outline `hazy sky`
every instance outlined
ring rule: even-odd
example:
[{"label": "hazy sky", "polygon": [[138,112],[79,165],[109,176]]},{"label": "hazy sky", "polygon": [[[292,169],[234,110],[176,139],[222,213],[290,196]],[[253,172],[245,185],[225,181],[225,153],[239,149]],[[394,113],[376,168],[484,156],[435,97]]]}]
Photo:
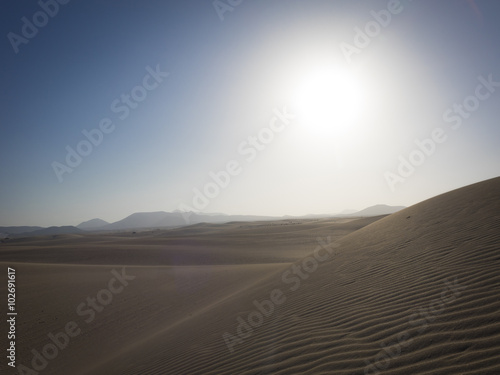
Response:
[{"label": "hazy sky", "polygon": [[378,203],[407,206],[464,185],[498,176],[500,157],[500,2],[496,0],[330,1],[301,0],[191,1],[115,0],[32,1],[4,0],[1,4],[1,55],[0,225],[73,225],[97,217],[114,222],[132,213],[189,208],[233,214],[292,215],[337,212],[347,209],[361,209]]}]

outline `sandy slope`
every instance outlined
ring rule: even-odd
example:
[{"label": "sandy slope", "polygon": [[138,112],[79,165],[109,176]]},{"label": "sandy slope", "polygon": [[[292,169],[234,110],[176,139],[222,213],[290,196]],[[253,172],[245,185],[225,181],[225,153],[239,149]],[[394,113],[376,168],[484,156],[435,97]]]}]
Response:
[{"label": "sandy slope", "polygon": [[223,225],[211,224],[198,224],[190,227],[175,229],[138,232],[121,232],[106,234],[66,235],[14,239],[0,245],[0,258],[15,262],[67,264],[176,265],[255,264],[292,262],[306,255],[309,247],[314,245],[316,237],[328,233],[336,238],[346,235],[379,218],[377,217],[358,220],[348,219],[286,220],[274,222],[232,223]]},{"label": "sandy slope", "polygon": [[[175,327],[162,327],[147,340],[123,349],[123,353],[96,367],[103,374],[373,374],[500,374],[500,193],[500,177],[436,197],[369,225],[340,240],[341,246],[293,292],[282,280],[284,269],[242,293],[230,297],[203,314]],[[270,298],[272,289],[281,289],[287,300],[250,332],[241,330],[247,337],[233,346],[234,352],[230,353],[222,338],[225,332],[237,336],[238,316],[245,320],[257,309],[251,302]]]},{"label": "sandy slope", "polygon": [[[48,336],[63,331],[68,322],[75,322],[80,332],[52,359],[48,361],[41,374],[72,374],[106,360],[129,347],[134,348],[148,342],[157,332],[184,324],[238,293],[243,293],[267,277],[307,254],[316,237],[330,232],[334,238],[339,238],[360,228],[378,218],[358,220],[323,220],[285,221],[262,223],[235,223],[224,225],[197,225],[187,228],[171,230],[82,235],[69,235],[16,239],[0,245],[0,260],[10,260],[2,263],[0,268],[13,267],[17,270],[17,307],[19,314],[17,325],[17,363],[32,368],[33,349],[39,352],[52,342]],[[96,298],[103,289],[109,289],[109,281],[115,277],[110,271],[115,270],[121,274],[124,265],[126,275],[133,277],[120,293],[114,294],[110,303],[103,306],[97,302],[97,309],[103,309],[90,316],[88,298]],[[6,291],[3,283],[0,287],[1,299],[6,300]],[[96,369],[90,373],[105,374],[106,370]],[[112,288],[120,288],[120,283],[114,283]]]},{"label": "sandy slope", "polygon": [[[32,347],[40,349],[48,342],[47,332],[60,330],[70,320],[76,321],[82,331],[40,374],[377,374],[500,374],[500,177],[444,194],[379,220],[372,219],[344,222],[326,220],[267,224],[260,223],[205,226],[161,232],[65,238],[40,239],[1,245],[1,259],[17,260],[20,283],[19,310],[24,312],[20,321],[19,362],[29,365]],[[121,270],[122,263],[134,278],[89,324],[76,311],[77,305],[106,286],[112,276],[110,269]],[[332,245],[319,246],[316,237],[322,237],[324,242],[329,234]]]}]

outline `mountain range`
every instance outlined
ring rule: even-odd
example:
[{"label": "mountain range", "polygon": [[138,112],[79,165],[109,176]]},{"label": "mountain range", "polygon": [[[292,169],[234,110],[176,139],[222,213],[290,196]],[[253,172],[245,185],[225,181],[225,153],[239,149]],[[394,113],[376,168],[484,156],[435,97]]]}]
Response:
[{"label": "mountain range", "polygon": [[317,215],[313,214],[301,216],[284,216],[230,215],[218,213],[180,212],[182,211],[166,212],[162,211],[154,212],[144,212],[134,213],[121,220],[111,223],[98,218],[93,219],[83,222],[76,226],[55,226],[46,228],[35,226],[22,226],[0,227],[0,238],[23,237],[27,237],[47,235],[74,234],[96,231],[113,231],[139,229],[154,228],[177,227],[201,223],[223,223],[235,221],[264,221],[297,218],[306,218],[310,219],[315,218],[338,217],[360,217],[386,215],[399,211],[406,207],[402,206],[375,205],[364,209],[360,211],[349,210],[345,210],[337,214],[325,214]]}]

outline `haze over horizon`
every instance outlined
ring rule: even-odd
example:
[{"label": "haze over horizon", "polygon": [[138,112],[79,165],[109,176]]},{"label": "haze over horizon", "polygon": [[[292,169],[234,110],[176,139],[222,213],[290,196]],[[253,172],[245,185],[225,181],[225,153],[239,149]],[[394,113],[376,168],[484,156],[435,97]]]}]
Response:
[{"label": "haze over horizon", "polygon": [[[3,42],[0,46],[2,99],[0,151],[0,226],[31,225],[41,226],[74,225],[97,217],[112,223],[135,212],[172,211],[188,206],[205,212],[275,216],[337,213],[349,208],[359,210],[378,204],[409,206],[447,191],[497,176],[500,159],[498,115],[500,100],[500,52],[498,48],[500,3],[486,0],[416,1],[242,1],[239,5],[216,9],[212,1],[163,2],[158,0],[110,2],[88,1],[55,2],[51,0],[24,3],[8,0],[0,5]],[[30,24],[44,22],[40,4],[58,4],[48,10],[54,13],[28,37]],[[408,165],[411,154],[417,165],[401,167],[405,174],[394,179],[403,158]],[[205,199],[196,198],[201,191]]]}]

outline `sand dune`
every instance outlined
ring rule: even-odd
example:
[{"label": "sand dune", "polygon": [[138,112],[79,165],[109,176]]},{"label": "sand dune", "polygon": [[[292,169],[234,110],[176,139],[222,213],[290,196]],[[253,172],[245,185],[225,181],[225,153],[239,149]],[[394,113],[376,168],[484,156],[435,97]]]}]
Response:
[{"label": "sand dune", "polygon": [[[19,319],[18,362],[31,368],[32,348],[40,351],[50,341],[46,334],[63,330],[67,321],[75,321],[82,331],[39,373],[58,374],[468,374],[500,374],[500,177],[446,193],[385,217],[350,220],[308,220],[196,226],[166,231],[96,235],[69,236],[15,240],[0,246],[2,265],[18,268],[19,310],[24,313]],[[90,323],[84,321],[91,316],[77,314],[77,306],[109,285],[113,269],[134,277]]]}]

